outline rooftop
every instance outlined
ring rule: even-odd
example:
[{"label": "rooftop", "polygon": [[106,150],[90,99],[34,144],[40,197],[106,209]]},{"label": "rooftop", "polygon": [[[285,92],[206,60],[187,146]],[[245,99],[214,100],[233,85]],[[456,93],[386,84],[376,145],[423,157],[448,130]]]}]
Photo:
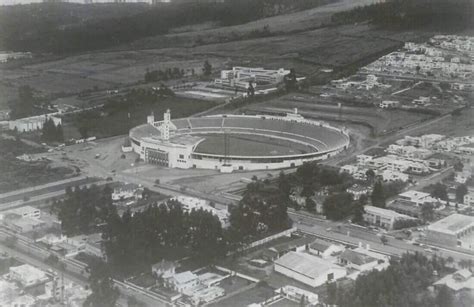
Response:
[{"label": "rooftop", "polygon": [[467,229],[474,226],[474,217],[464,215],[455,213],[451,215],[432,224],[428,226],[428,230],[436,231],[454,235]]},{"label": "rooftop", "polygon": [[198,276],[193,273],[189,271],[184,271],[186,272],[179,273],[173,276],[174,280],[179,284],[183,284],[198,278]]},{"label": "rooftop", "polygon": [[333,268],[343,269],[342,268],[324,260],[320,258],[304,253],[293,252],[289,252],[274,262],[279,265],[280,265],[300,274],[308,277],[314,279],[326,273]]},{"label": "rooftop", "polygon": [[373,206],[367,205],[364,207],[366,213],[371,213],[387,217],[396,219],[399,218],[410,218],[410,217],[400,214],[392,210],[385,209]]},{"label": "rooftop", "polygon": [[446,276],[434,283],[434,285],[444,285],[453,290],[458,291],[463,289],[474,290],[474,277],[472,272],[467,269],[463,269],[451,274]]},{"label": "rooftop", "polygon": [[331,242],[325,241],[321,239],[317,239],[312,243],[310,244],[310,248],[311,248],[318,251],[323,252],[329,248],[332,244]]},{"label": "rooftop", "polygon": [[35,279],[33,280],[38,280],[43,278],[46,277],[46,273],[43,271],[37,268],[27,264],[26,264],[14,267],[10,267],[10,271],[22,276],[22,277],[26,277],[26,275],[29,280]]},{"label": "rooftop", "polygon": [[357,265],[361,265],[373,262],[379,260],[366,254],[355,250],[346,249],[340,256],[340,258]]}]

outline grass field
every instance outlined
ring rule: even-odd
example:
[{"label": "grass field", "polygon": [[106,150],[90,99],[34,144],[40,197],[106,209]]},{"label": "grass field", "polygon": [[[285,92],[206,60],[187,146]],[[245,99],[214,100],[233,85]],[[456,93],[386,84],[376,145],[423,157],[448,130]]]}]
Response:
[{"label": "grass field", "polygon": [[[315,151],[314,148],[298,143],[280,139],[258,135],[236,134],[228,134],[227,137],[228,150],[227,155],[248,156],[267,156],[290,155],[309,153]],[[225,155],[225,139],[224,134],[205,134],[205,140],[199,144],[195,152],[202,153],[216,154]]]},{"label": "grass field", "polygon": [[151,104],[138,102],[129,104],[128,108],[123,108],[108,112],[93,111],[89,113],[83,114],[79,117],[68,118],[63,121],[65,139],[76,138],[80,138],[79,128],[83,126],[88,127],[88,136],[95,136],[99,138],[127,134],[131,128],[141,124],[146,123],[146,116],[153,111],[156,116],[156,120],[161,119],[164,112],[170,108],[173,118],[187,117],[208,109],[216,105],[216,102],[189,99],[174,97],[164,97],[158,102]]},{"label": "grass field", "polygon": [[346,122],[359,123],[373,127],[375,133],[380,134],[388,131],[400,129],[409,125],[433,117],[430,115],[400,110],[383,110],[379,108],[370,107],[342,106],[341,111],[336,104],[324,104],[318,103],[320,97],[316,96],[301,94],[291,94],[273,100],[258,104],[249,106],[245,109],[253,111],[272,111],[288,112],[293,108],[297,107],[300,112],[304,116],[317,118],[325,120],[335,120],[343,123]]}]

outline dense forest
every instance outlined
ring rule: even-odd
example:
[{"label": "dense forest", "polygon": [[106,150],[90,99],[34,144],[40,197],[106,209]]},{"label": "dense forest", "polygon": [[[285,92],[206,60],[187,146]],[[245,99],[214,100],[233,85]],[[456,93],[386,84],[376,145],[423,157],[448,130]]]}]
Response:
[{"label": "dense forest", "polygon": [[392,0],[356,8],[352,10],[337,13],[332,16],[332,21],[341,24],[354,23],[368,21],[375,25],[391,29],[413,29],[423,27],[427,27],[444,31],[453,31],[465,29],[474,26],[474,1],[470,0]]},{"label": "dense forest", "polygon": [[[0,49],[16,51],[45,52],[51,52],[60,54],[94,50],[115,46],[133,41],[140,38],[168,33],[170,29],[182,26],[197,24],[205,22],[213,22],[220,26],[237,25],[265,17],[313,7],[333,1],[333,0],[229,0],[222,3],[188,3],[166,4],[148,7],[145,10],[141,4],[137,9],[129,4],[130,12],[118,9],[116,4],[110,5],[112,12],[105,14],[106,18],[98,18],[106,5],[94,5],[86,8],[65,3],[58,4],[6,7],[0,8]],[[90,12],[90,18],[84,13],[87,8]]]}]

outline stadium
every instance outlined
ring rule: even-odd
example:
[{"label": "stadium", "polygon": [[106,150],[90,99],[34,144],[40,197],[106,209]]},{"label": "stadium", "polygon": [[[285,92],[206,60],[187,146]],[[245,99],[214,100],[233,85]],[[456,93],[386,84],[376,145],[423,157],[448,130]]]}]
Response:
[{"label": "stadium", "polygon": [[129,134],[132,148],[145,162],[173,168],[181,168],[185,169],[194,168],[219,170],[225,172],[288,168],[298,166],[305,162],[326,159],[340,152],[348,147],[350,138],[346,130],[337,128],[321,122],[306,119],[299,115],[296,109],[294,113],[290,113],[285,116],[251,115],[216,115],[192,118],[171,119],[171,115],[169,110],[165,113],[163,121],[156,121],[153,114],[147,117],[147,123],[131,129]]}]

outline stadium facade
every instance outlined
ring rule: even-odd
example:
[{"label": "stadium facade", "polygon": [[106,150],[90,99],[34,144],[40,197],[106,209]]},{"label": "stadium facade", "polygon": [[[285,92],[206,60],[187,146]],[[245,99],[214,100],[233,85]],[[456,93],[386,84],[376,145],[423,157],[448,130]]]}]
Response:
[{"label": "stadium facade", "polygon": [[[294,113],[290,113],[285,116],[253,115],[215,115],[203,117],[175,119],[171,121],[171,115],[169,110],[165,113],[162,121],[155,121],[154,114],[147,116],[147,123],[131,129],[129,134],[133,150],[144,160],[148,163],[174,168],[188,169],[194,168],[219,170],[223,172],[277,169],[295,167],[305,162],[326,159],[342,151],[348,147],[350,139],[346,129],[340,129],[318,121],[308,120],[299,115],[296,109]],[[204,143],[209,136],[221,135],[224,140],[228,135],[246,138],[252,138],[259,137],[285,143],[291,147],[300,147],[306,149],[299,152],[291,151],[282,153],[277,151],[253,153],[250,149],[247,153],[245,143],[234,147],[240,147],[239,152],[228,151],[226,147],[223,153],[221,146],[209,147],[204,151],[200,149],[200,144]]]}]

